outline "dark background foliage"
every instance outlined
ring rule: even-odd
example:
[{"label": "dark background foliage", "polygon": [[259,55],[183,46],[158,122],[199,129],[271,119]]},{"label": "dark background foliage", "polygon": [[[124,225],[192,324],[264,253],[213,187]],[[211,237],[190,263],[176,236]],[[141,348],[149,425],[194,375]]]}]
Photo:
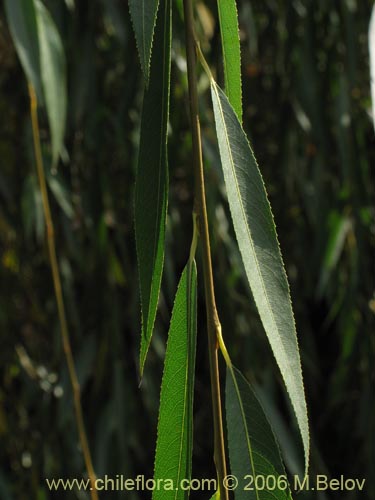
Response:
[{"label": "dark background foliage", "polygon": [[[307,0],[250,2],[238,1],[241,31],[244,123],[262,171],[272,205],[291,288],[302,359],[312,438],[311,472],[367,479],[366,493],[300,493],[299,499],[375,498],[374,472],[375,468],[374,187],[371,169],[375,164],[374,131],[370,116],[368,49],[368,26],[372,2],[365,0]],[[140,318],[133,222],[133,197],[143,83],[126,3],[118,0],[86,0],[74,1],[48,0],[48,5],[63,38],[68,62],[69,102],[65,157],[57,172],[48,172],[59,259],[87,427],[97,475],[152,476],[159,394],[166,335],[178,278],[188,254],[191,235],[192,186],[191,144],[186,97],[186,74],[182,18],[175,3],[169,156],[170,172],[170,195],[165,269],[156,331],[142,384],[138,389],[138,363]],[[86,498],[84,493],[48,493],[44,477],[81,477],[84,469],[78,440],[47,255],[40,195],[35,174],[26,83],[0,6],[0,327],[0,499]],[[200,78],[206,180],[216,286],[223,333],[234,360],[256,387],[279,438],[290,474],[302,470],[301,444],[280,377],[247,286],[229,215],[218,155],[206,76]],[[202,285],[200,281],[193,477],[214,477],[208,365]],[[220,40],[215,1],[198,2],[198,30],[203,48],[222,83]],[[41,109],[42,136],[46,157],[50,154],[46,113]],[[147,498],[146,494],[127,493],[129,499]],[[108,493],[103,498],[121,498],[124,493]]]}]

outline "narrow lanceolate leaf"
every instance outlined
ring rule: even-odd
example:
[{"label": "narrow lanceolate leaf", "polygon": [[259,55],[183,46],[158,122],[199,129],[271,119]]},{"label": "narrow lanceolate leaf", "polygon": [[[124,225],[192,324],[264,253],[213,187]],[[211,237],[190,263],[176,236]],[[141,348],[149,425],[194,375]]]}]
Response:
[{"label": "narrow lanceolate leaf", "polygon": [[225,0],[227,1],[217,0],[221,35],[224,67],[225,91],[232,106],[236,112],[240,123],[242,120],[242,98],[241,75],[241,59],[238,20],[236,0]]},{"label": "narrow lanceolate leaf", "polygon": [[[272,498],[276,500],[291,500],[291,496],[280,454],[273,432],[260,404],[250,386],[240,372],[232,366],[228,366],[226,377],[226,416],[228,435],[228,442],[231,472],[241,482],[235,492],[235,500],[268,500]],[[252,482],[250,476],[254,478]]]},{"label": "narrow lanceolate leaf", "polygon": [[141,127],[140,146],[135,194],[135,229],[140,285],[142,316],[142,325],[140,363],[140,370],[142,375],[146,356],[151,339],[157,308],[164,258],[164,246],[168,191],[167,137],[169,102],[171,48],[171,0],[165,0],[161,4],[156,30],[154,48],[151,66],[151,78],[144,95]]},{"label": "narrow lanceolate leaf", "polygon": [[42,99],[42,88],[40,76],[40,62],[38,36],[36,14],[34,4],[34,0],[5,0],[5,8],[9,26],[16,49],[24,71],[28,80],[34,88],[39,99]]},{"label": "narrow lanceolate leaf", "polygon": [[163,479],[163,489],[154,491],[152,500],[186,500],[190,494],[181,488],[181,481],[191,479],[193,416],[193,400],[196,342],[196,319],[197,315],[196,304],[197,285],[195,261],[190,259],[182,274],[178,288],[172,313],[161,390],[157,441],[155,461],[154,480]]},{"label": "narrow lanceolate leaf", "polygon": [[[159,0],[129,0],[129,7],[137,44],[141,66],[147,84],[149,80],[151,55],[153,43],[154,30],[155,26]],[[166,3],[165,0],[162,0],[162,3]]]},{"label": "narrow lanceolate leaf", "polygon": [[280,369],[296,415],[302,438],[305,455],[305,466],[308,467],[309,443],[308,420],[298,345],[288,283],[282,259],[271,209],[261,175],[249,143],[238,119],[225,94],[212,79],[211,87],[217,134],[223,171],[234,227],[249,283],[263,324],[275,357]]},{"label": "narrow lanceolate leaf", "polygon": [[66,63],[63,45],[58,31],[50,14],[40,0],[34,0],[35,4],[38,30],[40,58],[41,77],[42,81],[47,113],[51,132],[52,154],[52,162],[54,166],[57,163],[63,144],[65,129],[67,104],[66,75]]}]

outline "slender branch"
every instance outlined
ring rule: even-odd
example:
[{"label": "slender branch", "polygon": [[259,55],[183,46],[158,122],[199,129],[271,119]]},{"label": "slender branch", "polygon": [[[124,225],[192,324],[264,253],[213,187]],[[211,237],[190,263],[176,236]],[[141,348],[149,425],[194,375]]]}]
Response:
[{"label": "slender branch", "polygon": [[228,492],[223,486],[223,479],[226,475],[226,460],[222,413],[218,359],[218,334],[220,327],[215,298],[208,224],[205,191],[202,151],[198,102],[196,63],[196,40],[194,32],[194,17],[192,0],[184,0],[184,7],[186,39],[190,116],[191,120],[195,191],[195,211],[198,216],[198,222],[199,232],[202,242],[203,268],[206,306],[210,371],[213,412],[214,434],[214,458],[218,476],[220,495],[221,500],[228,500]]},{"label": "slender branch", "polygon": [[54,233],[54,227],[50,207],[44,170],[41,148],[38,119],[37,110],[37,99],[33,87],[29,85],[30,106],[36,165],[39,185],[41,191],[43,208],[47,233],[47,242],[49,258],[57,305],[62,339],[63,349],[65,354],[73,395],[77,429],[87,471],[92,488],[91,495],[91,500],[98,500],[98,494],[95,487],[95,480],[96,478],[93,466],[84,423],[81,401],[80,388],[74,362],[67,323],[61,283],[56,251]]}]

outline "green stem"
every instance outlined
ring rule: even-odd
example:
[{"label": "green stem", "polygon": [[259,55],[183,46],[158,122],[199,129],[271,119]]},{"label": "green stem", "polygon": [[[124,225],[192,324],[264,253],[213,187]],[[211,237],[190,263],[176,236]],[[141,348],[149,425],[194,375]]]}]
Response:
[{"label": "green stem", "polygon": [[40,187],[47,234],[47,242],[49,258],[57,305],[62,339],[63,348],[67,363],[70,380],[72,388],[77,428],[81,446],[88,475],[92,487],[91,494],[91,500],[99,500],[98,494],[95,485],[96,478],[93,466],[85,428],[81,403],[80,388],[74,362],[71,346],[65,310],[60,276],[57,259],[54,234],[54,227],[50,207],[44,170],[41,148],[37,109],[37,99],[33,87],[29,85],[30,106],[35,155],[36,165],[39,185]]},{"label": "green stem", "polygon": [[221,500],[228,500],[228,492],[223,486],[223,480],[227,473],[221,399],[218,360],[218,337],[221,329],[216,306],[213,277],[206,203],[201,138],[198,103],[196,64],[196,40],[194,32],[194,18],[192,0],[184,0],[184,7],[186,38],[190,116],[191,120],[195,191],[195,205],[194,210],[197,214],[199,231],[202,242],[202,247],[204,282],[207,320],[209,358],[213,414],[214,434],[214,458],[218,477]]}]

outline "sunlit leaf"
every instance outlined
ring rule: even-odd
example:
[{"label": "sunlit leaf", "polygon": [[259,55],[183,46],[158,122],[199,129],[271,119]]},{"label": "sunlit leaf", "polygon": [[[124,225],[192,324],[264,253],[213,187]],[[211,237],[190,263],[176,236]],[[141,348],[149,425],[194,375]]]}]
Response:
[{"label": "sunlit leaf", "polygon": [[155,26],[159,0],[129,0],[129,7],[134,30],[142,69],[146,81],[148,84],[150,73],[150,64],[153,42],[154,30]]},{"label": "sunlit leaf", "polygon": [[225,87],[225,91],[231,104],[236,112],[240,122],[242,121],[242,98],[241,75],[241,59],[239,33],[236,0],[225,0],[227,1],[217,0],[221,35],[224,67]]},{"label": "sunlit leaf", "polygon": [[66,79],[66,64],[64,50],[59,33],[51,16],[40,0],[34,0],[35,2],[39,42],[41,76],[48,118],[51,132],[52,154],[52,164],[56,164],[63,145],[66,119],[67,100]]},{"label": "sunlit leaf", "polygon": [[[291,500],[290,490],[286,480],[285,470],[281,460],[279,449],[272,430],[261,406],[249,384],[239,371],[232,366],[228,366],[226,377],[226,415],[231,473],[240,481],[239,486],[235,491],[235,500],[264,500],[272,498],[276,500]],[[260,478],[251,482],[250,476]]]},{"label": "sunlit leaf", "polygon": [[28,80],[33,86],[39,99],[42,99],[42,89],[40,73],[40,61],[38,37],[37,19],[34,4],[34,0],[5,0],[5,7],[8,23],[16,49],[24,71]]},{"label": "sunlit leaf", "polygon": [[211,86],[217,135],[222,165],[232,218],[247,277],[264,327],[283,377],[295,412],[303,441],[305,456],[305,466],[308,467],[309,445],[308,420],[298,345],[288,283],[277,238],[273,217],[262,178],[254,156],[246,136],[235,113],[223,91],[212,81]]},{"label": "sunlit leaf", "polygon": [[161,390],[154,479],[173,480],[173,489],[169,491],[161,490],[154,490],[152,500],[184,500],[188,498],[188,492],[178,488],[182,480],[189,480],[191,476],[193,417],[193,405],[197,312],[196,305],[197,283],[195,262],[190,259],[182,274],[178,288],[173,309],[169,333]]}]

